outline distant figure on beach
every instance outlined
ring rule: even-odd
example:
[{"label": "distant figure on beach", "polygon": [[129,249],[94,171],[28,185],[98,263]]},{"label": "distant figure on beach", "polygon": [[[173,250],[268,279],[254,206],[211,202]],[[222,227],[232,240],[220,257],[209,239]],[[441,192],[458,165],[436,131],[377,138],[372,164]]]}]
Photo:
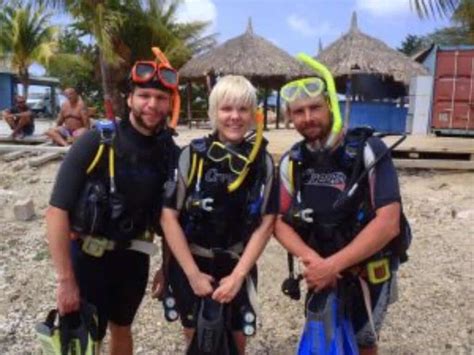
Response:
[{"label": "distant figure on beach", "polygon": [[61,107],[56,123],[56,127],[49,129],[46,133],[46,135],[59,145],[64,146],[73,143],[76,139],[90,128],[90,123],[87,108],[83,101],[74,88],[68,88],[63,92],[67,98],[67,100]]},{"label": "distant figure on beach", "polygon": [[31,111],[26,104],[26,100],[24,96],[16,96],[15,101],[15,105],[9,109],[3,110],[3,118],[7,123],[12,130],[11,138],[22,138],[25,136],[32,135],[34,131],[34,124],[33,115]]}]

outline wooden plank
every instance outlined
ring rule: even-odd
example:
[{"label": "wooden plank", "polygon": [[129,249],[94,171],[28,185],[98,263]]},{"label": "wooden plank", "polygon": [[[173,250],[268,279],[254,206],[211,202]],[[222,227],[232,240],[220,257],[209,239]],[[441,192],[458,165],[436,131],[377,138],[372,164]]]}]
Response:
[{"label": "wooden plank", "polygon": [[23,144],[35,144],[44,143],[49,141],[49,138],[45,137],[46,136],[40,135],[29,136],[19,139],[14,139],[9,135],[0,135],[0,143],[4,143]]},{"label": "wooden plank", "polygon": [[[14,151],[10,153],[8,153],[2,156],[2,159],[7,162],[8,162],[19,159],[27,153],[29,153],[25,150],[17,150],[19,151]],[[51,146],[54,144],[51,142],[46,142],[38,145],[36,146]]]},{"label": "wooden plank", "polygon": [[9,162],[20,158],[26,154],[27,152],[23,150],[18,150],[20,151],[14,151],[9,153],[2,156],[2,160],[6,162]]},{"label": "wooden plank", "polygon": [[44,153],[34,158],[28,160],[28,162],[29,166],[33,167],[37,167],[42,165],[52,160],[54,160],[62,156],[62,152],[51,152],[49,153]]},{"label": "wooden plank", "polygon": [[69,147],[50,146],[46,145],[26,145],[6,144],[0,144],[0,151],[18,151],[18,150],[34,152],[60,152],[65,153],[68,151]]},{"label": "wooden plank", "polygon": [[[423,136],[409,135],[406,140],[397,147],[394,151],[406,151],[425,152],[448,153],[457,153],[474,154],[474,139],[470,138],[439,137],[433,136]],[[383,138],[384,142],[389,145],[395,142],[399,136],[389,136]]]},{"label": "wooden plank", "polygon": [[474,170],[474,161],[470,160],[454,160],[432,159],[394,159],[394,163],[397,168],[409,168],[428,169],[451,170]]}]

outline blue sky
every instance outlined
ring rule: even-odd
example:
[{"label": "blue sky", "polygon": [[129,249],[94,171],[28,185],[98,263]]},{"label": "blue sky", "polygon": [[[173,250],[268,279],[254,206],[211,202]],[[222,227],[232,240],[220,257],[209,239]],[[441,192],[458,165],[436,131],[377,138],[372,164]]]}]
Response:
[{"label": "blue sky", "polygon": [[[435,30],[449,25],[449,21],[445,19],[419,19],[414,12],[410,9],[409,0],[185,0],[178,12],[178,21],[199,20],[206,20],[211,22],[208,32],[217,34],[218,44],[243,33],[246,29],[249,18],[252,19],[253,28],[255,33],[269,40],[292,55],[302,51],[312,55],[317,54],[319,39],[325,47],[348,31],[353,10],[357,13],[359,28],[365,33],[381,40],[393,48],[398,47],[408,34],[423,35],[430,33]],[[54,23],[65,26],[69,21],[66,16],[54,16]],[[34,66],[31,71],[35,74],[40,74],[44,72],[40,67]]]},{"label": "blue sky", "polygon": [[314,55],[317,51],[319,38],[325,47],[349,30],[352,11],[357,11],[359,28],[365,33],[383,41],[393,48],[398,47],[408,34],[425,35],[435,30],[449,25],[449,21],[445,19],[420,20],[410,8],[409,0],[271,0],[187,0],[180,12],[180,18],[187,19],[206,19],[212,21],[210,31],[218,33],[218,39],[219,43],[243,33],[248,23],[248,19],[252,18],[253,29],[255,33],[271,41],[278,46],[293,55],[301,51]]}]

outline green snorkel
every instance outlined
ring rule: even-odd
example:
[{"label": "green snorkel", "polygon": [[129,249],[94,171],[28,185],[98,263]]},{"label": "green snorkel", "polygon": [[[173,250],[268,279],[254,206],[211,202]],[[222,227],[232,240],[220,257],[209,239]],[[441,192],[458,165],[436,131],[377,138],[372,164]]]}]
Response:
[{"label": "green snorkel", "polygon": [[325,66],[308,55],[304,53],[300,53],[295,57],[299,60],[310,67],[312,69],[318,74],[321,75],[327,86],[327,91],[329,96],[329,100],[333,117],[333,122],[330,134],[325,144],[325,148],[329,148],[333,147],[336,142],[338,137],[341,132],[343,127],[337,95],[334,79],[332,75],[329,70]]}]

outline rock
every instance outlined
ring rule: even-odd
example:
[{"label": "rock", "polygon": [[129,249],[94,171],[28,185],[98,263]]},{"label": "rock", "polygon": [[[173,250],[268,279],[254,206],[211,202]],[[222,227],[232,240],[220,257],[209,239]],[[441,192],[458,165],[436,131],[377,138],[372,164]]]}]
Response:
[{"label": "rock", "polygon": [[474,209],[469,209],[471,210],[466,210],[458,212],[457,214],[457,218],[462,219],[470,219],[474,218]]},{"label": "rock", "polygon": [[40,178],[39,180],[39,177],[36,176],[31,178],[27,181],[31,184],[34,184],[38,182],[39,182]]},{"label": "rock", "polygon": [[13,164],[11,168],[12,170],[12,171],[16,172],[21,170],[25,168],[26,164],[23,162],[18,162],[20,163]]},{"label": "rock", "polygon": [[25,221],[27,221],[31,219],[34,215],[34,205],[32,199],[28,198],[26,199],[17,201],[14,206],[14,215],[16,220]]}]

